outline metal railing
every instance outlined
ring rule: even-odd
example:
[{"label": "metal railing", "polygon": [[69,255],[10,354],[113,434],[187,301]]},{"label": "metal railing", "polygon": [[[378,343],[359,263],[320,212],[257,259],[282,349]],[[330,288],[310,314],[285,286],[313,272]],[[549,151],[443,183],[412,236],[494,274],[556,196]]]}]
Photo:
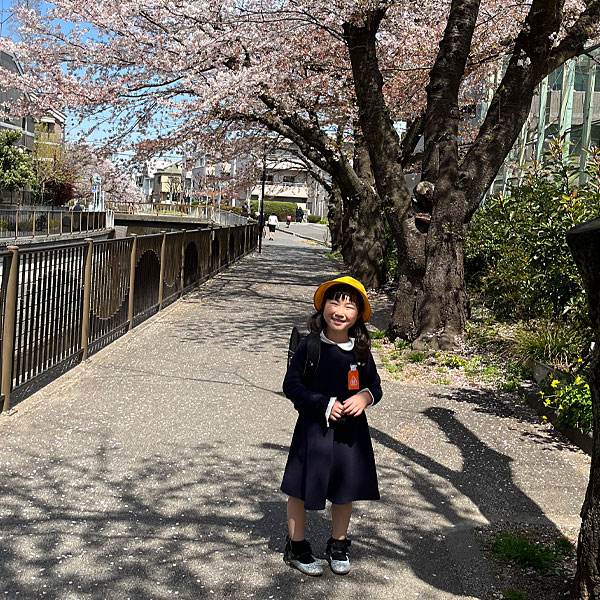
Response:
[{"label": "metal railing", "polygon": [[45,248],[20,250],[18,246],[10,246],[0,252],[0,313],[3,325],[0,342],[1,393],[3,397],[3,411],[11,407],[11,394],[25,395],[57,369],[65,370],[104,346],[180,297],[183,293],[254,249],[258,238],[258,225],[174,232],[97,241],[90,238],[80,242]]},{"label": "metal railing", "polygon": [[213,206],[188,204],[184,203],[155,203],[107,201],[107,207],[113,211],[130,214],[163,215],[184,216],[212,222],[218,224],[227,226],[246,225],[248,221],[247,217],[242,217],[231,211],[225,211]]},{"label": "metal railing", "polygon": [[55,235],[78,234],[103,230],[107,229],[107,212],[82,211],[76,212],[60,208],[48,207],[38,207],[14,208],[0,207],[0,240],[47,237]]}]

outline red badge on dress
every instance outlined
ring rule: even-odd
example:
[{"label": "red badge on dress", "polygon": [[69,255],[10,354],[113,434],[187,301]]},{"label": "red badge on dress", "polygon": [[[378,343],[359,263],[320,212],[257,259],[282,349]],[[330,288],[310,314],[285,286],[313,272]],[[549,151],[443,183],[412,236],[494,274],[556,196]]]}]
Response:
[{"label": "red badge on dress", "polygon": [[357,365],[351,365],[348,374],[348,390],[359,390],[359,374],[357,369]]}]

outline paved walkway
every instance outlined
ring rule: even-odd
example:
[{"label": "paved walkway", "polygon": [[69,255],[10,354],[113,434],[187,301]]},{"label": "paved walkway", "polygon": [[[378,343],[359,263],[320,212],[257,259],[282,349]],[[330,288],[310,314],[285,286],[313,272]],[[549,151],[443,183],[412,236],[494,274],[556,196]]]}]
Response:
[{"label": "paved walkway", "polygon": [[[290,326],[306,321],[315,285],[336,273],[337,264],[325,257],[325,250],[278,231],[274,242],[265,241],[262,253],[247,258],[17,406],[14,414],[0,416],[0,597],[74,599],[295,599],[369,600],[485,598],[492,586],[474,541],[474,526],[502,520],[577,526],[589,468],[588,459],[542,425],[526,407],[515,407],[475,391],[409,385],[385,380],[383,401],[369,413],[382,491],[381,503],[357,503],[351,528],[354,571],[344,579],[327,572],[321,579],[310,579],[284,565],[281,553],[285,536],[285,499],[278,489],[295,417],[291,404],[281,394]],[[307,534],[321,554],[328,532],[328,513],[311,513]],[[374,322],[383,325],[386,307],[378,304]]]}]

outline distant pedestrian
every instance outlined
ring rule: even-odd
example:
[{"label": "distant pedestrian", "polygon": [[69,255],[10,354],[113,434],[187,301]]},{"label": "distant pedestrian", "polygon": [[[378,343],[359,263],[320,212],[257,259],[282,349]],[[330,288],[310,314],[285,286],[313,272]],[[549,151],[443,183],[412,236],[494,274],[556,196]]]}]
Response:
[{"label": "distant pedestrian", "polygon": [[76,212],[82,212],[82,207],[80,204],[78,199],[77,198],[74,202],[73,211]]},{"label": "distant pedestrian", "polygon": [[299,205],[296,210],[296,221],[297,223],[301,223],[303,220],[304,212],[303,210]]},{"label": "distant pedestrian", "polygon": [[273,212],[268,218],[269,240],[274,240],[275,231],[277,226],[279,222],[277,217]]},{"label": "distant pedestrian", "polygon": [[287,215],[286,220],[286,228],[289,228],[291,223],[292,219],[291,215]]},{"label": "distant pedestrian", "polygon": [[288,536],[284,553],[284,561],[307,575],[319,576],[323,573],[322,565],[313,555],[310,543],[305,538],[306,510],[323,510],[328,499],[332,504],[332,535],[327,542],[325,556],[335,574],[347,574],[351,568],[348,553],[350,542],[347,536],[353,500],[379,500],[378,484],[373,451],[365,409],[377,403],[382,397],[381,384],[370,349],[371,343],[365,324],[370,319],[371,309],[363,284],[348,276],[323,283],[314,293],[314,305],[317,310],[310,319],[309,325],[312,332],[299,343],[284,379],[283,391],[292,402],[298,414],[281,488],[288,497],[287,506]]},{"label": "distant pedestrian", "polygon": [[242,207],[241,212],[241,216],[247,218],[249,215],[248,208],[246,204],[245,203]]}]

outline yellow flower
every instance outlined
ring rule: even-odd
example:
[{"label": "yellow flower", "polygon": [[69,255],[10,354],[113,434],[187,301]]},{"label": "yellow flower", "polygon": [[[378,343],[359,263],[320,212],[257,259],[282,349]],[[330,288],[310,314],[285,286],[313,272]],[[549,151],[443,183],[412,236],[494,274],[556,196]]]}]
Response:
[{"label": "yellow flower", "polygon": [[584,387],[585,387],[585,389],[589,391],[590,389],[590,388],[589,384],[586,383]]},{"label": "yellow flower", "polygon": [[551,383],[551,387],[556,388],[557,388],[559,384],[559,380],[554,379]]}]

